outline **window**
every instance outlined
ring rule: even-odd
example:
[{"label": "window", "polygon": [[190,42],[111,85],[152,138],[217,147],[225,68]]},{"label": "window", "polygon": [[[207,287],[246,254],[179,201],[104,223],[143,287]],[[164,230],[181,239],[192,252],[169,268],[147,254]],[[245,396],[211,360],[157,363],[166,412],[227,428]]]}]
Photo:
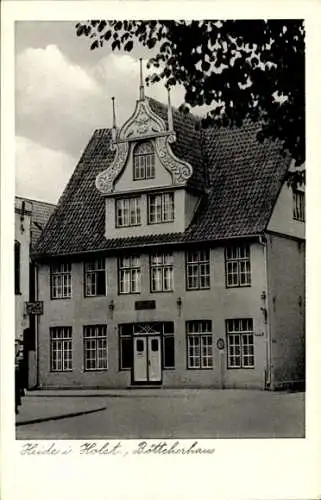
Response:
[{"label": "window", "polygon": [[293,218],[296,220],[303,222],[305,221],[305,193],[302,191],[295,190],[297,191],[293,191]]},{"label": "window", "polygon": [[141,279],[140,256],[128,256],[119,258],[119,263],[118,261],[119,269],[119,293],[121,294],[140,293],[141,289]]},{"label": "window", "polygon": [[226,280],[226,287],[250,286],[251,282],[250,250],[249,245],[244,245],[238,245],[240,246],[232,245],[225,249]]},{"label": "window", "polygon": [[174,322],[166,322],[162,324],[163,332],[163,369],[173,369],[175,366],[175,353],[174,330]]},{"label": "window", "polygon": [[125,324],[119,326],[119,341],[120,345],[119,370],[127,370],[132,368],[133,364],[133,339],[132,341],[133,325],[131,324]]},{"label": "window", "polygon": [[134,180],[151,179],[155,177],[155,156],[153,144],[149,141],[147,142],[142,142],[137,144],[134,150],[133,157],[133,166],[134,164],[133,176]]},{"label": "window", "polygon": [[202,320],[198,321],[190,321],[186,322],[187,340],[187,365],[188,369],[208,369],[213,367],[213,356],[212,333],[212,325],[210,320]]},{"label": "window", "polygon": [[51,371],[59,371],[59,372],[72,370],[72,327],[54,327],[50,329],[50,345]]},{"label": "window", "polygon": [[107,329],[106,325],[98,325],[96,326],[84,326],[83,334],[84,336],[84,367],[85,371],[107,370],[108,357],[107,354]]},{"label": "window", "polygon": [[21,250],[21,246],[20,242],[16,241],[15,240],[14,249],[14,258],[15,286],[15,294],[20,294],[20,268]]},{"label": "window", "polygon": [[116,199],[116,227],[124,227],[137,226],[141,224],[141,197],[132,197],[130,198]]},{"label": "window", "polygon": [[105,263],[105,259],[99,259],[89,262],[85,262],[84,266],[85,272],[85,296],[89,297],[91,296],[106,295],[106,286]]},{"label": "window", "polygon": [[186,284],[188,290],[208,289],[210,286],[210,269],[209,254],[209,250],[202,251],[201,249],[197,251],[191,251],[186,253],[186,271],[187,275]]},{"label": "window", "polygon": [[164,254],[155,254],[151,256],[151,263],[150,267],[151,277],[151,292],[158,292],[173,291],[173,254],[169,253]]},{"label": "window", "polygon": [[151,224],[170,222],[174,221],[174,193],[161,193],[161,194],[148,195],[148,223]]},{"label": "window", "polygon": [[71,296],[71,263],[61,262],[57,262],[51,265],[51,299],[70,298]]},{"label": "window", "polygon": [[[128,370],[132,368],[133,364],[133,333],[147,335],[160,334],[162,337],[162,351],[163,369],[174,369],[175,365],[174,325],[174,322],[166,322],[162,323],[131,323],[119,325],[119,343],[120,345],[119,370]],[[158,350],[158,342],[152,342],[151,346],[152,350]]]},{"label": "window", "polygon": [[247,368],[254,367],[254,344],[253,321],[252,319],[230,319],[226,321],[227,337],[228,361],[228,368]]}]

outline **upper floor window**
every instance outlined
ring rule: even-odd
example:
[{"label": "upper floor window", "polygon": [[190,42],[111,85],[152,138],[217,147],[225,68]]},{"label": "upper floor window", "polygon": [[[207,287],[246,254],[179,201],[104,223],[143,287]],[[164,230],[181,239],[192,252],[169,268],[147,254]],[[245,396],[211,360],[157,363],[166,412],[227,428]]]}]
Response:
[{"label": "upper floor window", "polygon": [[106,286],[105,263],[105,258],[86,262],[84,263],[85,269],[85,296],[89,297],[90,296],[106,295]]},{"label": "upper floor window", "polygon": [[212,324],[210,320],[201,320],[197,321],[186,321],[187,343],[187,367],[190,369],[207,369],[213,367],[213,353],[212,330]]},{"label": "upper floor window", "polygon": [[230,319],[226,321],[227,342],[228,358],[228,368],[247,368],[254,367],[254,344],[253,319]]},{"label": "upper floor window", "polygon": [[302,191],[297,190],[293,191],[293,218],[296,220],[303,222],[305,221],[305,193]]},{"label": "upper floor window", "polygon": [[134,180],[151,179],[155,177],[155,154],[153,144],[149,141],[147,142],[142,142],[137,144],[134,150],[133,157],[133,176]]},{"label": "upper floor window", "polygon": [[173,253],[167,253],[165,254],[155,254],[151,256],[150,270],[151,276],[151,292],[156,292],[173,291]]},{"label": "upper floor window", "polygon": [[118,264],[119,268],[118,270],[119,276],[119,293],[121,294],[140,293],[141,289],[141,279],[140,256],[127,256],[119,258]]},{"label": "upper floor window", "polygon": [[21,246],[20,242],[16,241],[15,240],[14,249],[14,268],[15,276],[14,274],[15,280],[15,294],[20,294],[20,268],[21,250]]},{"label": "upper floor window", "polygon": [[226,282],[226,287],[232,287],[247,286],[251,285],[251,277],[250,254],[250,248],[248,244],[242,245],[231,245],[225,249]]},{"label": "upper floor window", "polygon": [[210,271],[209,250],[198,250],[196,251],[190,251],[186,253],[186,286],[188,291],[189,290],[208,289],[210,286]]},{"label": "upper floor window", "polygon": [[148,223],[151,224],[170,222],[174,221],[174,193],[173,192],[169,193],[153,194],[148,196]]},{"label": "upper floor window", "polygon": [[70,298],[71,296],[71,263],[58,261],[52,264],[51,267],[50,279],[51,287],[51,299]]},{"label": "upper floor window", "polygon": [[137,226],[141,224],[141,197],[132,197],[130,198],[126,198],[116,199],[116,227],[122,227]]}]

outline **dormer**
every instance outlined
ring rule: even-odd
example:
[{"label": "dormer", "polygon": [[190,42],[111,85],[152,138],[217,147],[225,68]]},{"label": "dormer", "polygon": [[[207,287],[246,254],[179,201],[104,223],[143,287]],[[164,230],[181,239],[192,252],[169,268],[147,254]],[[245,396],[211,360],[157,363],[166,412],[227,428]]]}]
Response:
[{"label": "dormer", "polygon": [[201,193],[189,190],[188,183],[193,174],[193,166],[188,162],[176,156],[170,146],[176,142],[176,136],[173,124],[173,114],[168,91],[168,104],[167,121],[153,111],[149,101],[145,96],[141,70],[140,94],[133,115],[117,130],[115,112],[115,103],[113,98],[113,120],[111,149],[116,153],[112,163],[96,177],[96,187],[105,197],[105,232],[106,238],[117,238],[153,234],[183,232],[189,225],[200,201]]}]

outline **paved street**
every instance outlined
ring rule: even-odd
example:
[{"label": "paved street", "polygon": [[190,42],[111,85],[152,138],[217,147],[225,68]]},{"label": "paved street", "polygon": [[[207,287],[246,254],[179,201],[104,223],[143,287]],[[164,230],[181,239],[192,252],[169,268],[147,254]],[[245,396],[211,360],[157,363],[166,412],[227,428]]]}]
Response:
[{"label": "paved street", "polygon": [[88,412],[92,408],[93,412],[82,415],[17,426],[17,439],[77,439],[176,438],[243,438],[304,437],[304,393],[269,392],[246,390],[189,390],[183,389],[179,391],[162,390],[158,392],[144,392],[124,391],[110,395],[89,397],[83,395],[75,396],[28,396],[24,404],[29,406],[29,413],[41,413],[41,408],[55,408],[56,415],[60,406],[61,413],[83,408]]}]

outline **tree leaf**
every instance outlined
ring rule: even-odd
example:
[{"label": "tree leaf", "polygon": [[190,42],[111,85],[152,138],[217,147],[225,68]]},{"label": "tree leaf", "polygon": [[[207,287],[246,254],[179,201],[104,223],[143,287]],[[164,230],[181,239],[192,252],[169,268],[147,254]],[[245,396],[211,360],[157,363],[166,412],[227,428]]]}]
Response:
[{"label": "tree leaf", "polygon": [[98,48],[99,44],[98,45],[98,40],[96,40],[91,44],[90,49],[93,50],[97,48]]},{"label": "tree leaf", "polygon": [[130,40],[125,44],[124,49],[124,50],[130,52],[132,50],[133,46],[133,42],[134,41]]},{"label": "tree leaf", "polygon": [[100,32],[104,30],[107,25],[107,22],[103,20],[101,21],[100,21],[97,27],[97,31]]}]

